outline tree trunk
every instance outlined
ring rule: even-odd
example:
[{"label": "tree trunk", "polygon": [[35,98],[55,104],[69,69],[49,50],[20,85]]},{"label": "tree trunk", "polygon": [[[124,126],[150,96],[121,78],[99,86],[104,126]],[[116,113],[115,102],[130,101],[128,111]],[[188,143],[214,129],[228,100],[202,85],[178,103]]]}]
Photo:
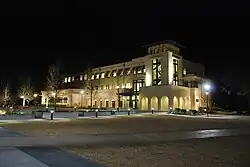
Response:
[{"label": "tree trunk", "polygon": [[91,87],[90,95],[91,101],[91,109],[92,111],[93,101],[93,88]]},{"label": "tree trunk", "polygon": [[27,99],[23,98],[23,107],[25,107],[25,100]]},{"label": "tree trunk", "polygon": [[55,94],[54,101],[54,112],[56,112],[56,105],[57,93],[57,89]]}]

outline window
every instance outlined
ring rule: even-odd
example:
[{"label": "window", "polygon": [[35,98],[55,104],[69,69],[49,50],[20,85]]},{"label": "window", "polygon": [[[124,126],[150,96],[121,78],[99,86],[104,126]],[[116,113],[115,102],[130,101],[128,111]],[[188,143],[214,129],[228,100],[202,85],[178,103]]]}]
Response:
[{"label": "window", "polygon": [[144,87],[145,83],[144,79],[140,80],[134,80],[133,83],[133,92],[138,93],[139,93],[140,88],[143,87]]},{"label": "window", "polygon": [[96,79],[99,79],[99,73],[96,74]]},{"label": "window", "polygon": [[110,88],[108,83],[106,86],[106,89],[109,89]]},{"label": "window", "polygon": [[104,78],[105,74],[103,71],[101,74],[101,78]]},{"label": "window", "polygon": [[106,101],[106,108],[110,107],[109,106],[109,101]]},{"label": "window", "polygon": [[184,77],[187,73],[186,69],[184,67],[183,72]]},{"label": "window", "polygon": [[88,80],[88,77],[86,73],[84,76],[84,80]]},{"label": "window", "polygon": [[130,83],[126,83],[126,88],[131,88],[131,84]]},{"label": "window", "polygon": [[94,101],[94,107],[97,107],[97,101]]},{"label": "window", "polygon": [[152,65],[153,63],[152,71],[153,85],[160,85],[161,83],[161,64],[160,59],[153,59]]},{"label": "window", "polygon": [[112,72],[108,71],[105,73],[105,77],[110,77],[110,73]]},{"label": "window", "polygon": [[130,68],[125,68],[125,70],[123,72],[124,75],[129,75],[130,73]]},{"label": "window", "polygon": [[94,77],[94,74],[92,74],[91,78],[93,81]]},{"label": "window", "polygon": [[74,76],[72,76],[72,82],[74,82]]},{"label": "window", "polygon": [[120,69],[118,70],[116,75],[119,76],[121,76],[121,74],[123,70],[124,69]]},{"label": "window", "polygon": [[116,73],[117,75],[116,70],[113,70],[112,72],[112,76],[115,77],[116,77]]},{"label": "window", "polygon": [[115,108],[115,101],[112,101],[112,108]]},{"label": "window", "polygon": [[174,59],[173,62],[174,73],[173,76],[173,83],[174,85],[178,85],[178,60],[176,59]]},{"label": "window", "polygon": [[102,101],[100,101],[100,108],[102,108]]},{"label": "window", "polygon": [[137,74],[137,68],[135,66],[133,69],[133,74]]},{"label": "window", "polygon": [[71,77],[68,77],[68,82],[71,82]]},{"label": "window", "polygon": [[64,80],[65,83],[67,83],[67,76]]},{"label": "window", "polygon": [[83,75],[80,75],[80,81],[84,80],[83,79]]}]

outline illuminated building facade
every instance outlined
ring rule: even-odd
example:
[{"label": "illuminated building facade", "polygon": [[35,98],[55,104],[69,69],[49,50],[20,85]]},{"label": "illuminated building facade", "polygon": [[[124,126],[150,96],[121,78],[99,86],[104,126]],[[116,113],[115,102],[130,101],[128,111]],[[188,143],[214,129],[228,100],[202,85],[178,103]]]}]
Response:
[{"label": "illuminated building facade", "polygon": [[[180,54],[180,49],[177,44],[171,41],[166,41],[148,46],[148,53],[143,57],[132,59],[131,61],[92,69],[85,72],[74,75],[70,75],[64,76],[62,88],[59,92],[56,101],[58,105],[62,105],[70,107],[86,108],[91,106],[97,108],[117,108],[122,109],[133,108],[141,110],[151,110],[152,108],[156,111],[167,111],[171,108],[190,109],[197,109],[206,106],[206,96],[202,86],[205,71],[203,65],[185,60]],[[42,104],[46,104],[47,99],[46,92],[42,91]]]}]

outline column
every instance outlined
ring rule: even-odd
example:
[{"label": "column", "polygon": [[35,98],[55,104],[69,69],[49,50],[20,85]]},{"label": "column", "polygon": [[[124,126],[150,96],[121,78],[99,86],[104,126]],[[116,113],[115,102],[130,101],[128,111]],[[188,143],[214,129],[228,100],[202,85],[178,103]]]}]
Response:
[{"label": "column", "polygon": [[173,63],[172,52],[168,51],[167,54],[167,62],[168,76],[168,84],[171,85],[172,85],[173,81],[173,72],[174,74],[173,69]]},{"label": "column", "polygon": [[183,73],[182,62],[183,61],[181,56],[178,63],[178,78],[182,78]]},{"label": "column", "polygon": [[148,100],[148,111],[151,111],[151,107],[152,109],[151,104],[151,97],[149,95]]},{"label": "column", "polygon": [[150,59],[145,63],[146,75],[145,80],[146,86],[152,86],[152,60]]},{"label": "column", "polygon": [[158,111],[161,111],[161,98],[157,97],[158,99]]},{"label": "column", "polygon": [[190,88],[190,97],[191,107],[190,105],[191,109],[195,109],[195,88]]}]

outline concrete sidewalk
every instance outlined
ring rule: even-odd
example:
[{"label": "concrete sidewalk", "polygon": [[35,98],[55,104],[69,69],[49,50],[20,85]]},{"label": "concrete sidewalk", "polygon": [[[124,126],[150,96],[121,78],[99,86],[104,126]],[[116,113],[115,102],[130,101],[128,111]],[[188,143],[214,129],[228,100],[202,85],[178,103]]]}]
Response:
[{"label": "concrete sidewalk", "polygon": [[[30,147],[26,148],[26,147],[15,148],[13,143],[12,142],[14,141],[8,140],[10,141],[6,141],[10,147],[1,147],[3,143],[2,144],[0,140],[0,167],[66,167],[70,166],[77,167],[100,167],[102,166],[98,164],[93,161],[88,160],[70,153],[67,153],[57,148],[53,147]],[[21,137],[18,133],[12,132],[10,132],[6,129],[0,127],[0,139],[4,139],[14,137],[18,140],[22,140],[22,135]]]},{"label": "concrete sidewalk", "polygon": [[16,148],[12,147],[7,147],[1,148],[0,146],[0,166],[3,167],[50,167],[41,162],[29,155],[23,152]]},{"label": "concrete sidewalk", "polygon": [[65,136],[56,136],[34,137],[4,137],[0,138],[0,147],[8,147],[13,146],[17,147],[40,146],[77,146],[103,144],[115,144],[113,143],[122,144],[140,143],[151,142],[163,142],[179,140],[192,139],[209,138],[216,137],[235,136],[239,136],[250,135],[250,129],[215,129],[211,130],[200,130],[196,131],[178,132],[173,132],[154,134],[155,133],[145,134],[121,134],[99,135],[87,135]]}]

